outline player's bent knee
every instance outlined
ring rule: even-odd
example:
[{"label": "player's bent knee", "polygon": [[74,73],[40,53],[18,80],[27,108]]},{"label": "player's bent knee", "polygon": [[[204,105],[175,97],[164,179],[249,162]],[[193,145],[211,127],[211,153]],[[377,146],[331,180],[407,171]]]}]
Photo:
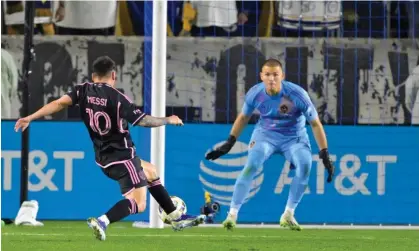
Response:
[{"label": "player's bent knee", "polygon": [[308,179],[310,175],[311,167],[311,163],[302,163],[300,162],[297,167],[296,174],[296,176],[309,180]]},{"label": "player's bent knee", "polygon": [[257,164],[250,164],[249,162],[249,165],[246,165],[242,172],[242,175],[246,176],[247,175],[252,175],[256,174],[258,170],[261,166],[260,166]]},{"label": "player's bent knee", "polygon": [[125,196],[125,198],[129,199],[133,199],[136,202],[137,206],[137,212],[139,213],[143,212],[146,208],[146,187],[142,187],[138,188],[135,188],[132,192]]},{"label": "player's bent knee", "polygon": [[250,174],[255,173],[259,170],[258,169],[262,168],[263,164],[263,162],[259,160],[255,160],[249,159],[248,160],[245,166],[244,173],[248,173]]},{"label": "player's bent knee", "polygon": [[307,178],[310,174],[312,163],[312,162],[311,158],[307,158],[309,159],[304,160],[301,165],[303,166],[303,168],[305,176],[307,176]]},{"label": "player's bent knee", "polygon": [[146,199],[140,198],[134,198],[135,201],[137,205],[137,212],[140,213],[144,211],[145,211],[146,207]]},{"label": "player's bent knee", "polygon": [[253,167],[254,168],[258,168],[262,166],[263,164],[263,157],[253,156],[249,156],[247,162],[247,166]]},{"label": "player's bent knee", "polygon": [[141,213],[145,211],[146,207],[146,202],[141,202],[143,203],[137,203],[137,207],[138,213]]},{"label": "player's bent knee", "polygon": [[266,157],[265,156],[265,151],[262,149],[252,149],[248,151],[250,152],[249,153],[247,161],[246,166],[247,167],[256,171],[257,169],[262,167]]},{"label": "player's bent knee", "polygon": [[298,150],[300,151],[295,152],[294,156],[295,156],[293,161],[295,166],[296,166],[296,176],[300,178],[301,178],[302,182],[308,182],[308,177],[309,179],[312,163],[311,151],[304,149]]},{"label": "player's bent knee", "polygon": [[296,176],[299,177],[299,180],[301,184],[307,185],[309,181],[310,171],[306,171],[309,169],[308,168],[304,167],[300,175],[297,174]]}]

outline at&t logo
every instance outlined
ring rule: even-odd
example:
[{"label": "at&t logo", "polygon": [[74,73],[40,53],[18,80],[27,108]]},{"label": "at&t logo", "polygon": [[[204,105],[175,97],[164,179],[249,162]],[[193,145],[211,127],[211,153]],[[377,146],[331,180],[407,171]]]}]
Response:
[{"label": "at&t logo", "polygon": [[[223,205],[230,205],[234,188],[235,182],[245,165],[247,160],[248,150],[248,144],[237,141],[229,153],[213,161],[209,161],[205,159],[201,160],[200,165],[200,170],[199,179],[203,185],[204,190],[210,193],[213,199]],[[253,179],[251,191],[245,202],[246,202],[259,191],[264,178],[263,172],[263,168],[260,168]],[[225,142],[224,141],[218,143],[212,147],[213,150]]]}]

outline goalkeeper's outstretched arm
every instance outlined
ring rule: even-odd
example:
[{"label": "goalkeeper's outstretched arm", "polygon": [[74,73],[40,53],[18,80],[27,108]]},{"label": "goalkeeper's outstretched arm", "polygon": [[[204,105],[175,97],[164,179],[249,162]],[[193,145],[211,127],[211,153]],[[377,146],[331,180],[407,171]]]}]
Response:
[{"label": "goalkeeper's outstretched arm", "polygon": [[317,116],[317,118],[310,122],[312,129],[314,137],[320,150],[325,149],[327,149],[328,146],[327,143],[326,135],[322,124],[319,118]]},{"label": "goalkeeper's outstretched arm", "polygon": [[245,126],[248,124],[250,117],[242,113],[240,113],[236,119],[230,132],[230,133],[229,137],[225,143],[216,149],[206,154],[206,159],[210,160],[214,160],[229,152],[234,145],[237,139],[240,135]]},{"label": "goalkeeper's outstretched arm", "polygon": [[245,115],[242,113],[240,113],[236,119],[230,132],[230,136],[234,136],[236,140],[239,137],[242,132],[244,128],[248,123],[250,119],[250,117]]},{"label": "goalkeeper's outstretched arm", "polygon": [[315,139],[320,150],[319,155],[320,159],[322,159],[323,164],[328,172],[328,175],[327,182],[331,182],[333,178],[334,174],[335,168],[330,157],[329,158],[328,146],[325,132],[322,124],[319,118],[318,117],[316,118],[310,122]]},{"label": "goalkeeper's outstretched arm", "polygon": [[304,115],[306,119],[310,122],[314,136],[320,151],[319,154],[319,158],[322,159],[323,164],[328,172],[327,182],[331,182],[333,178],[335,169],[331,159],[329,156],[328,145],[325,132],[315,107],[306,91],[302,91],[299,95],[300,98],[296,100],[296,105],[300,108]]}]

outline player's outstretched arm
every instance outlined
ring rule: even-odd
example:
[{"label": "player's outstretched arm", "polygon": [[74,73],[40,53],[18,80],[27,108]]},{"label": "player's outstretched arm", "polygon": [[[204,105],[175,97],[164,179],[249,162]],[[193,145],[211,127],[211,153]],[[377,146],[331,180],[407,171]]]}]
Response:
[{"label": "player's outstretched arm", "polygon": [[313,120],[310,122],[315,139],[320,150],[319,155],[325,167],[328,172],[328,175],[327,182],[331,182],[333,178],[334,172],[334,167],[332,162],[329,156],[326,135],[322,124],[319,118],[317,116],[317,118]]},{"label": "player's outstretched arm", "polygon": [[28,127],[30,122],[37,119],[56,113],[69,106],[72,105],[72,99],[67,95],[63,95],[62,97],[47,104],[34,113],[26,117],[20,119],[16,122],[15,127],[15,131],[17,132],[20,128],[23,131]]},{"label": "player's outstretched arm", "polygon": [[145,115],[138,124],[139,126],[148,127],[159,127],[165,125],[172,125],[183,126],[183,121],[178,117],[179,116],[173,115],[169,117],[159,118],[161,117],[154,117],[149,115]]},{"label": "player's outstretched arm", "polygon": [[235,137],[236,140],[240,135],[245,127],[248,123],[251,117],[246,115],[242,113],[239,113],[238,117],[236,119],[230,132],[230,135],[234,137]]},{"label": "player's outstretched arm", "polygon": [[250,116],[246,116],[245,114],[241,113],[240,113],[236,119],[230,132],[230,134],[227,140],[224,144],[212,151],[206,154],[206,159],[210,160],[214,160],[217,159],[223,155],[227,154],[232,148],[234,145],[237,139],[240,135],[244,128],[248,123],[250,119]]},{"label": "player's outstretched arm", "polygon": [[155,117],[150,115],[146,115],[145,113],[141,111],[139,107],[125,96],[117,92],[118,102],[118,107],[120,116],[125,119],[130,123],[136,126],[149,127],[158,127],[166,125],[172,125],[183,126],[183,122],[178,116],[174,115],[167,117]]},{"label": "player's outstretched arm", "polygon": [[310,98],[307,92],[301,88],[296,90],[292,95],[296,97],[295,101],[297,106],[303,113],[306,119],[311,125],[314,136],[318,146],[320,150],[319,157],[322,161],[326,170],[327,170],[328,174],[327,182],[330,183],[333,178],[335,169],[333,164],[329,156],[328,150],[328,146],[325,132],[315,107]]},{"label": "player's outstretched arm", "polygon": [[319,118],[316,118],[316,119],[310,122],[313,132],[315,139],[319,148],[320,149],[324,149],[328,147],[325,132],[322,124]]}]

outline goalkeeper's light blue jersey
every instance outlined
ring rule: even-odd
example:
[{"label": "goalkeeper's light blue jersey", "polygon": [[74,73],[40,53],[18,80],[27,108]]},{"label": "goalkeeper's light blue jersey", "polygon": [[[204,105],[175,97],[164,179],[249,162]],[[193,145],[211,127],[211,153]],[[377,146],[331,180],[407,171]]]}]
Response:
[{"label": "goalkeeper's light blue jersey", "polygon": [[260,118],[256,126],[256,129],[260,129],[278,132],[284,135],[299,135],[306,132],[305,126],[307,121],[311,122],[319,116],[307,92],[299,86],[293,83],[286,81],[282,81],[281,91],[277,95],[271,96],[267,94],[263,82],[254,86],[247,92],[242,110],[242,113],[247,116],[251,116],[255,109],[259,112]]}]

